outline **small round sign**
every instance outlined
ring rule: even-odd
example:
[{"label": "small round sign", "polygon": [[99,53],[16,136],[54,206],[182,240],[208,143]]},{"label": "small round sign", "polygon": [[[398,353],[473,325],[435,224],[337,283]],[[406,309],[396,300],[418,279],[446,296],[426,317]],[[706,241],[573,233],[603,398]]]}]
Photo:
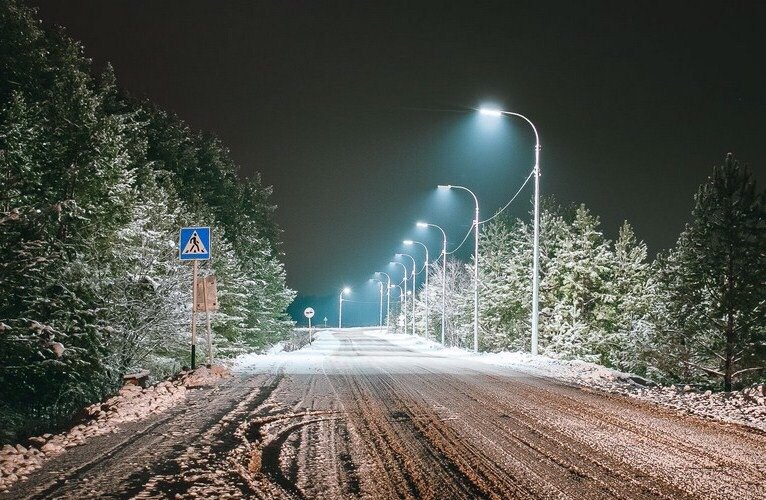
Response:
[{"label": "small round sign", "polygon": [[304,315],[305,317],[310,319],[311,318],[315,315],[315,312],[313,308],[309,307],[304,310]]}]

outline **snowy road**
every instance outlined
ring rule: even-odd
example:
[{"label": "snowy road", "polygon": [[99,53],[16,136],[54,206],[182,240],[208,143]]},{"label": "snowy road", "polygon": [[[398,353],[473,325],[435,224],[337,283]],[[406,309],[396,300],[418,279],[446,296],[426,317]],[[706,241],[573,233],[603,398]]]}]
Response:
[{"label": "snowy road", "polygon": [[754,430],[702,420],[624,398],[576,388],[510,369],[443,355],[403,341],[361,330],[326,332],[311,346],[298,352],[256,357],[240,366],[242,374],[216,388],[194,391],[188,402],[168,412],[68,451],[0,498],[81,498],[85,497],[198,498],[254,497],[267,498],[685,498],[766,499],[766,436]]}]

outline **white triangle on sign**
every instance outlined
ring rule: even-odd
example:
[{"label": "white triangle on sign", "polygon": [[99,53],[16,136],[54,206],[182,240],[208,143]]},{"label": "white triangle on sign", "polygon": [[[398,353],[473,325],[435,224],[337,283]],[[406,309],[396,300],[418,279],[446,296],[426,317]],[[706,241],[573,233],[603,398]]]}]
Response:
[{"label": "white triangle on sign", "polygon": [[204,255],[208,253],[208,252],[198,235],[197,231],[193,231],[193,232],[182,252],[182,254],[187,255]]}]

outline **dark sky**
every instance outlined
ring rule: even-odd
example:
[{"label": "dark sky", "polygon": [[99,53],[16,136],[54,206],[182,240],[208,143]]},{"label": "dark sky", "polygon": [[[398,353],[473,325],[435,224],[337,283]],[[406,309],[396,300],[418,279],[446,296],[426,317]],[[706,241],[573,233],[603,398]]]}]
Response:
[{"label": "dark sky", "polygon": [[[98,66],[111,60],[122,86],[137,97],[145,97],[176,113],[194,127],[215,133],[229,146],[244,175],[257,171],[274,187],[290,285],[304,295],[336,294],[341,285],[363,283],[373,270],[383,270],[404,237],[422,238],[437,253],[437,239],[415,231],[413,222],[424,217],[446,226],[453,240],[467,230],[472,213],[467,196],[437,197],[433,188],[440,183],[463,184],[477,191],[484,215],[490,215],[514,193],[531,168],[533,137],[523,121],[484,121],[469,110],[487,102],[528,115],[541,131],[542,192],[566,203],[583,202],[601,217],[608,235],[613,237],[622,220],[628,219],[653,252],[672,246],[688,215],[696,188],[729,150],[751,165],[761,185],[766,182],[765,4],[756,1],[452,2],[142,1],[30,0],[46,24],[64,25]],[[528,189],[512,209],[521,216],[530,208]]]}]

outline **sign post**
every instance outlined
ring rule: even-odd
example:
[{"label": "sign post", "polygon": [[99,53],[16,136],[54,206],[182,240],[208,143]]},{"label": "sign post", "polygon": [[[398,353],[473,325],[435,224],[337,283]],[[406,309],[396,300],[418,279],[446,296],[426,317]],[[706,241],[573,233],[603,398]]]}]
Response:
[{"label": "sign post", "polygon": [[310,345],[313,341],[312,331],[311,320],[315,314],[315,312],[313,308],[309,307],[304,310],[304,314],[307,319],[308,319],[309,335],[309,343]]},{"label": "sign post", "polygon": [[[196,324],[197,318],[196,314],[197,294],[198,260],[209,260],[211,255],[210,234],[210,227],[198,227],[189,227],[181,228],[179,240],[179,259],[182,261],[193,260],[192,295],[191,350],[191,368],[196,369]],[[209,356],[210,354],[210,336],[209,311],[208,314],[208,338]],[[208,301],[203,288],[203,301]]]}]

